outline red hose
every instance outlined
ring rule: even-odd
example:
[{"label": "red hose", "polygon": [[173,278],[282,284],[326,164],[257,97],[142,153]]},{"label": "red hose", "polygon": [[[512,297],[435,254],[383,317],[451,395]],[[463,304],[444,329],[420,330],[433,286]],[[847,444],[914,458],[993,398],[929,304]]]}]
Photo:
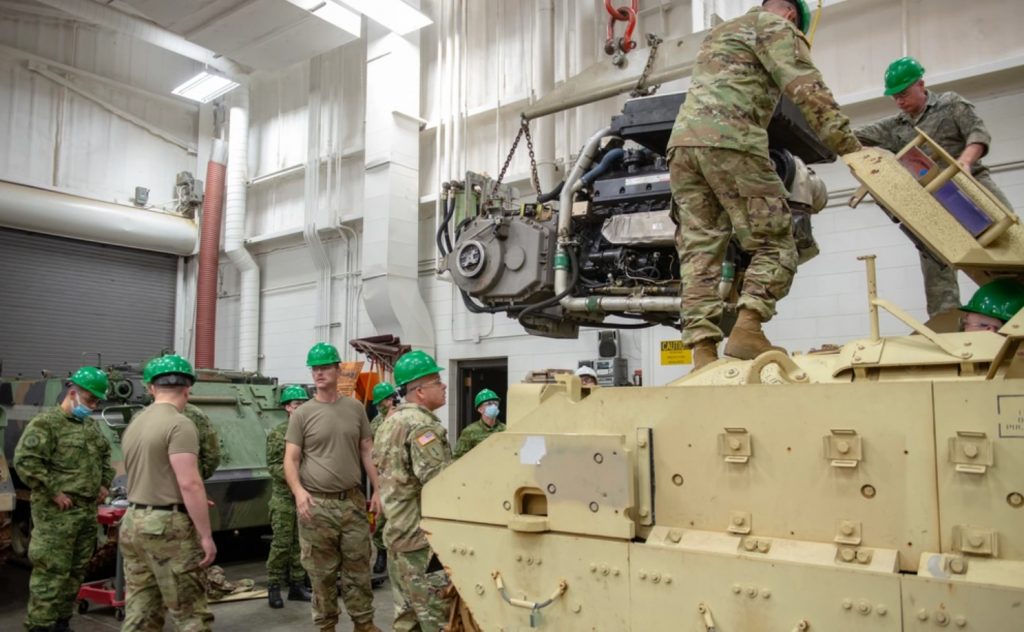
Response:
[{"label": "red hose", "polygon": [[226,165],[210,160],[208,164],[205,195],[203,204],[196,303],[196,328],[195,368],[215,369],[215,340],[218,266],[225,185]]}]

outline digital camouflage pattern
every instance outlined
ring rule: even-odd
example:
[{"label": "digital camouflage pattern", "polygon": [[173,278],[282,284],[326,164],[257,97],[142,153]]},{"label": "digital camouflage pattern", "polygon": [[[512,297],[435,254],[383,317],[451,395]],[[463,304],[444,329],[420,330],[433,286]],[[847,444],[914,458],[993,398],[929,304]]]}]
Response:
[{"label": "digital camouflage pattern", "polygon": [[[68,415],[59,406],[47,409],[32,419],[26,427],[15,448],[13,464],[18,475],[31,491],[31,511],[33,526],[28,553],[32,565],[26,627],[48,627],[58,620],[70,618],[80,583],[84,578],[87,564],[93,553],[97,538],[96,508],[101,487],[109,486],[115,474],[110,464],[110,448],[93,419],[79,420]],[[74,506],[62,512],[53,500],[61,491],[71,499]]]},{"label": "digital camouflage pattern", "polygon": [[[923,131],[953,157],[957,159],[968,145],[977,143],[984,145],[986,155],[992,138],[972,103],[954,92],[937,93],[929,91],[925,108],[916,118],[902,112],[853,130],[864,145],[881,147],[896,154],[917,136],[916,126]],[[929,316],[960,307],[960,295],[956,271],[922,252],[921,263]],[[989,171],[979,158],[972,166],[972,174],[977,181],[991,191],[1008,209],[1012,209],[1010,202],[992,179]]]},{"label": "digital camouflage pattern", "polygon": [[164,628],[165,618],[169,616],[174,629],[180,632],[206,632],[211,630],[214,617],[209,608],[206,593],[206,575],[200,564],[204,554],[196,531],[187,513],[152,509],[129,508],[123,519],[119,530],[119,540],[124,562],[126,589],[125,619],[122,630],[134,632],[161,632]]},{"label": "digital camouflage pattern", "polygon": [[785,199],[785,191],[774,170],[769,159],[743,152],[715,148],[681,147],[671,151],[669,164],[673,204],[673,216],[677,224],[676,244],[681,263],[683,343],[689,347],[704,339],[721,340],[723,335],[719,325],[724,304],[718,292],[722,263],[730,238],[734,234],[743,249],[752,256],[744,277],[738,307],[755,311],[765,322],[774,315],[776,303],[788,294],[796,270],[798,255],[791,228],[791,214]]},{"label": "digital camouflage pattern", "polygon": [[357,629],[373,623],[373,609],[370,570],[370,538],[365,496],[357,489],[353,489],[342,500],[321,498],[314,495],[310,520],[298,520],[302,564],[309,576],[313,593],[312,604],[313,621],[319,630],[334,630],[339,619],[338,594],[339,573],[345,607]]},{"label": "digital camouflage pattern", "polygon": [[458,437],[453,455],[453,459],[458,459],[475,447],[485,439],[493,434],[502,432],[506,430],[506,425],[496,421],[492,426],[488,426],[483,419],[479,419],[462,430]]},{"label": "digital camouflage pattern", "polygon": [[211,477],[220,465],[221,453],[219,438],[208,416],[199,407],[187,403],[182,413],[195,424],[198,434],[200,448],[198,458],[201,477],[205,480]]},{"label": "digital camouflage pattern", "polygon": [[395,630],[439,630],[450,605],[438,589],[448,585],[448,580],[443,569],[433,569],[427,574],[428,563],[432,555],[426,537],[419,526],[421,518],[421,493],[423,486],[452,462],[446,432],[439,418],[426,408],[416,404],[405,403],[380,426],[374,448],[374,460],[378,467],[381,503],[388,518],[383,535],[388,552],[388,563],[395,604]]},{"label": "digital camouflage pattern", "polygon": [[451,453],[446,432],[439,418],[426,408],[416,404],[407,403],[399,406],[396,412],[388,417],[378,432],[380,441],[374,443],[374,461],[377,465],[382,507],[388,519],[384,532],[384,543],[388,550],[403,552],[415,551],[429,546],[426,537],[420,529],[420,495],[423,486],[451,462]]},{"label": "digital camouflage pattern", "polygon": [[297,515],[294,498],[285,480],[283,468],[287,420],[272,429],[268,435],[266,445],[266,454],[268,469],[271,476],[271,498],[269,502],[270,520],[273,534],[267,561],[268,583],[283,585],[290,583],[303,583],[307,577],[301,563],[301,551],[298,538]]},{"label": "digital camouflage pattern", "polygon": [[446,596],[450,581],[445,571],[436,561],[437,569],[427,572],[433,553],[429,547],[414,551],[401,553],[389,551],[388,563],[395,607],[395,619],[393,629],[397,632],[440,632],[447,621],[452,599]]},{"label": "digital camouflage pattern", "polygon": [[[386,522],[386,518],[382,512],[376,517],[375,527],[372,536],[372,540],[375,550],[380,551],[386,551],[383,541],[383,534]],[[370,423],[371,434],[376,445],[377,439],[377,433],[386,418],[385,412],[379,412]]]},{"label": "digital camouflage pattern", "polygon": [[676,120],[668,147],[715,147],[732,149],[768,158],[768,138],[766,129],[783,93],[799,108],[810,126],[827,146],[840,155],[858,150],[861,146],[850,130],[849,120],[842,113],[811,59],[809,44],[803,35],[790,21],[756,6],[746,14],[715,27],[704,40],[696,60],[690,87]]}]

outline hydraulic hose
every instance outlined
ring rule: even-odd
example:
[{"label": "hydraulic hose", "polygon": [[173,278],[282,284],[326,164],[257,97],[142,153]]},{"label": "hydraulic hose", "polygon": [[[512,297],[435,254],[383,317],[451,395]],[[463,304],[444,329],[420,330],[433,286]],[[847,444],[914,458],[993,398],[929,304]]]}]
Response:
[{"label": "hydraulic hose", "polygon": [[589,186],[599,177],[611,169],[616,163],[620,162],[625,154],[624,148],[616,148],[607,152],[598,164],[584,175],[580,178],[581,186],[585,187]]}]

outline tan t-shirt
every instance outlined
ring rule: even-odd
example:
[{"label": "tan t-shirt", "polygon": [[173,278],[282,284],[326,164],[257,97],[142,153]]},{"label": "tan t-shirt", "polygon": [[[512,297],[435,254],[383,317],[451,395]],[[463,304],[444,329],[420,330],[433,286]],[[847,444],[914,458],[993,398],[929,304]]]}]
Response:
[{"label": "tan t-shirt", "polygon": [[313,399],[302,404],[291,416],[286,435],[286,441],[301,447],[300,481],[303,488],[310,492],[331,493],[346,491],[361,485],[362,473],[360,454],[360,440],[372,438],[367,415],[362,405],[353,398],[341,396],[332,404],[323,403]]},{"label": "tan t-shirt", "polygon": [[193,422],[179,412],[171,403],[153,403],[132,420],[122,436],[122,445],[126,467],[128,496],[130,502],[148,505],[168,505],[184,502],[169,458],[170,454],[189,453],[198,455],[199,449],[198,433]]}]

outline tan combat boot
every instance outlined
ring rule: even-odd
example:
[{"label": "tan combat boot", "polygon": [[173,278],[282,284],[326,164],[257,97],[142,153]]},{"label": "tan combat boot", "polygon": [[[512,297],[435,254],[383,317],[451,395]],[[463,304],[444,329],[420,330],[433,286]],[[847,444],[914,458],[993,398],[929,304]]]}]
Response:
[{"label": "tan combat boot", "polygon": [[784,348],[772,346],[762,331],[760,316],[754,311],[747,309],[741,309],[724,350],[724,355],[743,360],[752,360],[765,351],[774,350],[786,352]]},{"label": "tan combat boot", "polygon": [[693,371],[697,371],[707,365],[718,360],[717,342],[709,338],[705,338],[697,342],[693,348]]}]

